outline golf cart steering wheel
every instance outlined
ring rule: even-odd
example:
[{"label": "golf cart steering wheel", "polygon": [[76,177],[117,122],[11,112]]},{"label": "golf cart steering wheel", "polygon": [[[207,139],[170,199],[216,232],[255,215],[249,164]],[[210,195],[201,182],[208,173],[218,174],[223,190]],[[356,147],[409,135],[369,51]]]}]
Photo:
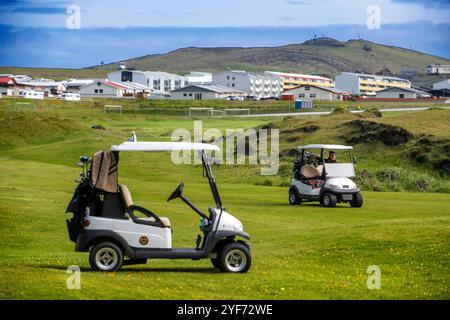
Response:
[{"label": "golf cart steering wheel", "polygon": [[178,185],[178,186],[174,191],[168,198],[167,201],[170,201],[174,199],[179,198],[182,194],[184,186],[184,184],[183,182]]}]

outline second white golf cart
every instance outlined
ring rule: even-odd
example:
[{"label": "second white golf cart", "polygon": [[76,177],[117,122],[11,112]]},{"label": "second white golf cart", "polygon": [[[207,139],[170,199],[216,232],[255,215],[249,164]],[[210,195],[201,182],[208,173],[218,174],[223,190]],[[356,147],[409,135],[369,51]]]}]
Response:
[{"label": "second white golf cart", "polygon": [[[237,238],[251,239],[244,230],[241,222],[224,210],[211,167],[207,151],[220,150],[217,146],[201,143],[179,142],[137,142],[134,135],[133,141],[125,142],[120,145],[111,147],[111,151],[96,153],[92,159],[85,157],[80,157],[83,172],[67,211],[73,213],[73,218],[66,220],[70,239],[76,243],[75,252],[90,252],[89,261],[92,269],[100,271],[116,271],[123,265],[146,263],[147,259],[189,259],[196,260],[209,258],[214,266],[224,272],[243,273],[249,270],[251,263],[250,247],[248,243]],[[209,183],[216,207],[208,209],[208,214],[204,213],[183,195],[183,184],[182,182],[166,200],[170,201],[179,198],[183,201],[200,216],[200,229],[203,236],[197,235],[195,248],[172,248],[172,227],[169,219],[134,204],[129,189],[124,185],[117,185],[117,169],[119,152],[131,151],[156,152],[189,150],[198,151],[203,163],[203,169]],[[139,217],[138,212],[145,217]]]},{"label": "second white golf cart", "polygon": [[[354,164],[356,161],[352,154],[353,146],[319,144],[315,145],[298,146],[299,156],[294,164],[294,174],[289,191],[289,203],[292,205],[297,205],[307,201],[319,201],[324,207],[334,207],[338,203],[343,202],[347,202],[353,207],[361,207],[363,203],[363,199],[359,189],[356,184],[351,178],[355,178],[355,173]],[[338,151],[348,153],[349,162],[344,162],[328,161],[324,157],[325,149],[334,152]],[[319,149],[320,155],[312,154]]]}]

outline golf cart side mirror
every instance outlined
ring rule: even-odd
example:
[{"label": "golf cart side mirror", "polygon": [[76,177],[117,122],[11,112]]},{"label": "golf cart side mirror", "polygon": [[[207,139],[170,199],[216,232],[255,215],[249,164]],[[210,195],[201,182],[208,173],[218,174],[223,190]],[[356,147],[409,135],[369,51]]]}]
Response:
[{"label": "golf cart side mirror", "polygon": [[182,196],[183,189],[184,187],[184,182],[180,183],[173,193],[171,194],[167,200],[168,201],[170,201],[174,199],[178,198]]},{"label": "golf cart side mirror", "polygon": [[353,157],[352,160],[353,164],[356,164],[357,162],[357,161],[356,157]]}]

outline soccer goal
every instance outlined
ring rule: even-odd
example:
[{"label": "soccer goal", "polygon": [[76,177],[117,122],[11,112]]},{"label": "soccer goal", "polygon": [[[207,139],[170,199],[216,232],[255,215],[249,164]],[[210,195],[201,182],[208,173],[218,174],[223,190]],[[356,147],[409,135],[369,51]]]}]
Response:
[{"label": "soccer goal", "polygon": [[122,108],[124,108],[120,105],[105,105],[104,108],[104,113],[110,113],[114,111],[114,110],[120,112],[118,113],[122,114]]},{"label": "soccer goal", "polygon": [[212,116],[214,111],[214,109],[213,108],[203,107],[189,107],[189,117],[194,116]]},{"label": "soccer goal", "polygon": [[236,108],[232,108],[230,109],[224,109],[224,114],[225,116],[232,115],[236,115],[240,114],[249,115],[250,113],[250,109]]},{"label": "soccer goal", "polygon": [[15,113],[21,110],[23,111],[28,110],[35,110],[35,107],[33,103],[29,102],[18,102],[14,101],[13,105],[13,109]]}]

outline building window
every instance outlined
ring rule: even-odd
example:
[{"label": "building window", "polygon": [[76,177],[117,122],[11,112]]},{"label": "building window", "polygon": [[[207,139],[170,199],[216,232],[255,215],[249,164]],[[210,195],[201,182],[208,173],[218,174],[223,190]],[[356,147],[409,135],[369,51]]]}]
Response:
[{"label": "building window", "polygon": [[309,97],[312,98],[316,98],[316,94],[310,94]]},{"label": "building window", "polygon": [[310,87],[309,86],[305,86],[305,91],[309,91],[310,89]]},{"label": "building window", "polygon": [[301,98],[305,98],[305,94],[299,94],[298,97]]},{"label": "building window", "polygon": [[122,71],[121,77],[121,81],[124,82],[133,82],[133,73],[129,71]]},{"label": "building window", "polygon": [[100,88],[99,93],[103,93],[103,89],[101,89]]},{"label": "building window", "polygon": [[160,79],[156,80],[153,80],[153,88],[156,90],[160,90]]},{"label": "building window", "polygon": [[230,76],[227,76],[227,80],[230,80]]},{"label": "building window", "polygon": [[189,93],[189,97],[192,97],[192,93]]},{"label": "building window", "polygon": [[401,99],[405,98],[405,96],[402,92],[402,94],[399,94],[399,98]]},{"label": "building window", "polygon": [[182,95],[185,97],[188,95],[185,93]]},{"label": "building window", "polygon": [[97,82],[97,86],[101,86],[101,82]]},{"label": "building window", "polygon": [[235,87],[235,84],[233,82],[232,87]]},{"label": "building window", "polygon": [[98,89],[96,89],[95,88],[94,93],[98,93]]}]

